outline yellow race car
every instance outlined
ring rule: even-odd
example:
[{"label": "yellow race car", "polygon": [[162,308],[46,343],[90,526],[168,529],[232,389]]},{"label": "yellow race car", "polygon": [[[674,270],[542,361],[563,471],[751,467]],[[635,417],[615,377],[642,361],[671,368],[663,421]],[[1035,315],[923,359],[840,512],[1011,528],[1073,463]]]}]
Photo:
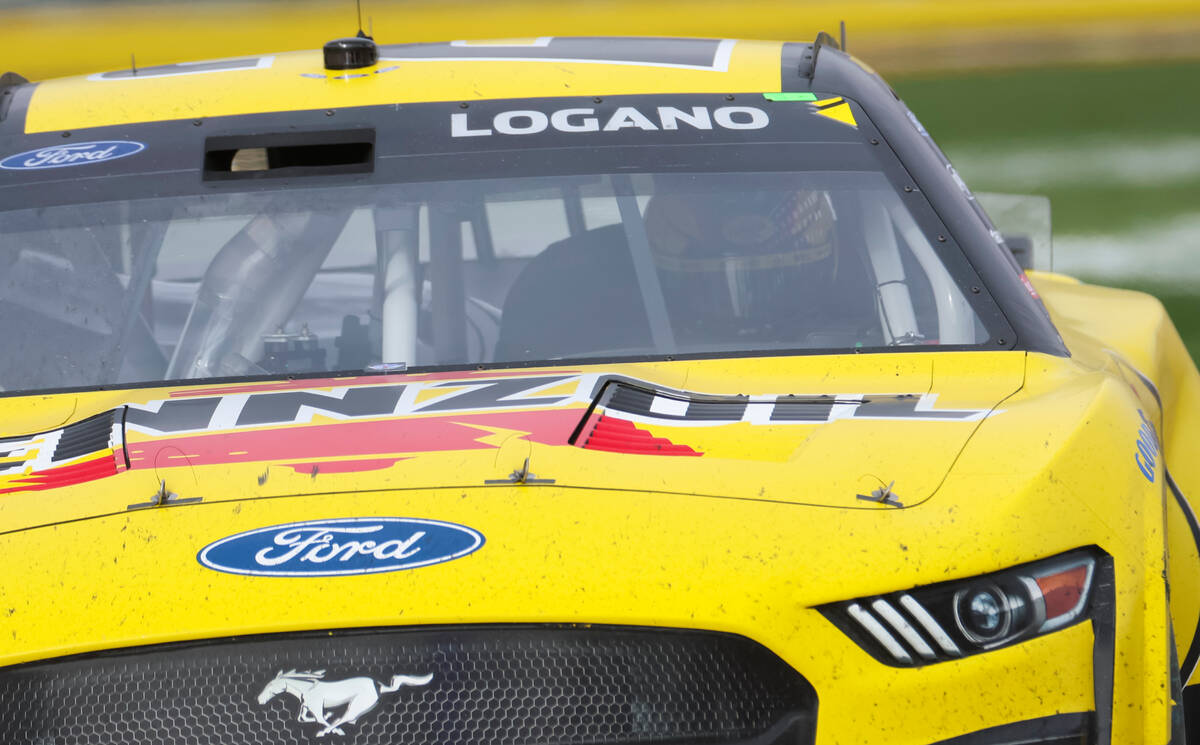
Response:
[{"label": "yellow race car", "polygon": [[1160,304],[1146,296],[1021,269],[1005,241],[914,116],[879,77],[822,35],[814,44],[710,39],[542,38],[386,46],[364,36],[333,40],[323,50],[124,70],[30,84],[12,74],[0,79],[0,425],[0,740],[7,745],[230,745],[280,743],[586,745],[1184,743],[1184,691],[1200,657],[1200,527],[1186,496],[1200,494],[1200,463],[1185,455],[1200,437],[1200,377]]}]

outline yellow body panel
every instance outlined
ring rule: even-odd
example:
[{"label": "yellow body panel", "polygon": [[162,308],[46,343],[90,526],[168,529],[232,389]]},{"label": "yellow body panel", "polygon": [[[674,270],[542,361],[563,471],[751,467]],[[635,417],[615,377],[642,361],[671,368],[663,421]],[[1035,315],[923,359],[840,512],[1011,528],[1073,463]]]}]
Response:
[{"label": "yellow body panel", "polygon": [[[682,495],[638,494],[529,486],[270,499],[148,510],[20,532],[4,542],[4,559],[28,562],[20,585],[53,588],[18,599],[9,618],[14,648],[33,650],[0,658],[5,663],[124,645],[298,629],[457,623],[536,622],[610,623],[712,629],[744,634],[765,644],[804,674],[829,703],[822,705],[823,742],[868,742],[886,732],[891,742],[926,742],[929,735],[947,736],[1022,718],[1090,708],[1090,668],[1077,662],[1090,656],[1091,632],[1087,624],[972,660],[913,670],[882,668],[811,608],[819,602],[923,582],[930,570],[922,556],[933,552],[957,557],[936,573],[968,574],[1037,557],[1026,549],[952,535],[955,522],[1015,509],[1020,513],[997,521],[998,532],[1020,528],[1047,553],[1074,547],[1078,529],[1053,518],[1063,505],[1056,501],[1033,506],[1023,498],[981,493],[975,506],[938,505],[910,510],[837,510],[814,516],[807,508]],[[296,581],[217,574],[194,561],[196,549],[239,528],[350,514],[426,517],[468,524],[488,536],[488,545],[469,558],[419,570],[361,577]],[[925,707],[928,700],[940,701],[936,715]],[[5,580],[4,594],[11,597],[15,580]]]},{"label": "yellow body panel", "polygon": [[[524,441],[519,433],[474,431],[492,446],[479,452],[428,453],[363,473],[312,473],[273,462],[195,466],[158,463],[59,491],[56,504],[39,492],[15,492],[0,499],[0,565],[24,567],[0,578],[0,594],[10,599],[0,665],[123,646],[300,629],[468,623],[545,622],[609,623],[722,630],[749,636],[776,652],[812,682],[822,702],[818,743],[868,742],[886,732],[889,742],[927,742],[999,724],[1092,707],[1091,626],[1085,624],[966,660],[913,669],[882,667],[813,609],[818,604],[987,572],[1094,543],[1113,556],[1118,571],[1116,701],[1162,701],[1168,686],[1162,544],[1163,500],[1132,465],[1130,448],[1112,451],[1113,433],[1136,432],[1133,388],[1107,371],[1072,360],[1000,352],[852,356],[841,361],[846,377],[828,375],[828,357],[701,361],[611,366],[612,373],[709,392],[777,392],[790,379],[794,390],[826,392],[894,380],[943,393],[937,404],[979,400],[985,389],[995,410],[979,423],[935,492],[900,508],[857,501],[852,490],[831,494],[818,509],[795,500],[731,495],[687,481],[687,472],[707,459],[620,455]],[[220,574],[198,564],[195,552],[213,541],[246,529],[301,520],[374,515],[450,520],[478,529],[488,540],[478,553],[443,565],[377,575],[302,580]],[[765,457],[745,448],[746,426],[709,427],[704,445],[715,451],[729,438],[720,466],[757,486]],[[1116,742],[1166,742],[1169,708],[1149,705],[1114,720]],[[78,394],[77,418],[118,404],[160,399],[164,389]],[[932,449],[886,466],[903,500],[905,479],[947,466],[943,454]],[[822,453],[822,470],[860,475],[873,469],[862,452],[843,447]],[[485,486],[484,479],[504,477],[530,452],[536,475],[558,479],[554,485]],[[203,497],[197,504],[126,510],[151,496],[160,477],[181,497]],[[874,421],[875,438],[919,439],[910,422]],[[595,468],[618,484],[625,473],[637,476],[646,491],[598,489]],[[920,422],[929,437],[953,422]],[[682,428],[653,428],[683,441]],[[793,443],[822,433],[792,432]],[[71,521],[70,511],[98,517]]]},{"label": "yellow body panel", "polygon": [[[1035,282],[1076,360],[1126,382],[1146,411],[1158,413],[1161,399],[1161,420],[1159,425],[1165,462],[1184,496],[1193,501],[1200,492],[1200,464],[1191,455],[1200,432],[1200,374],[1158,299],[1141,293],[1082,284],[1070,278],[1034,273]],[[1166,548],[1171,586],[1170,611],[1179,659],[1183,659],[1200,621],[1200,554],[1187,512],[1194,512],[1196,501],[1188,511],[1166,493]],[[1151,379],[1158,392],[1151,391],[1139,376]],[[1195,673],[1187,683],[1200,682]]]}]

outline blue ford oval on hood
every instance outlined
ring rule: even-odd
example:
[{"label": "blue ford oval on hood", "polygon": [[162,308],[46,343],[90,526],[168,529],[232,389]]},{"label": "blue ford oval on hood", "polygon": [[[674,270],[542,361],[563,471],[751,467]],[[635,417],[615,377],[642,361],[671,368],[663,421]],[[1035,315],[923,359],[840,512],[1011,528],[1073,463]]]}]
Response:
[{"label": "blue ford oval on hood", "polygon": [[208,568],[227,573],[256,576],[299,577],[338,576],[396,571],[441,563],[465,556],[479,549],[485,540],[478,531],[458,524],[417,518],[373,517],[307,521],[260,528],[220,539],[203,548],[197,555],[198,561]]},{"label": "blue ford oval on hood", "polygon": [[92,142],[49,145],[42,148],[13,155],[0,160],[0,169],[15,170],[33,170],[77,166],[122,158],[141,152],[145,147],[144,143],[129,141],[98,141]]}]

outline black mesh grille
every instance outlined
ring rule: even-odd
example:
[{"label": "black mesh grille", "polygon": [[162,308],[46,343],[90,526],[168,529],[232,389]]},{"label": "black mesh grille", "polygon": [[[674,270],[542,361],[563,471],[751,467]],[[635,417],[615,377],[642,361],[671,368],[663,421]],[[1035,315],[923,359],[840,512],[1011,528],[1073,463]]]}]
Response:
[{"label": "black mesh grille", "polygon": [[484,627],[282,637],[143,650],[0,670],[0,741],[8,745],[218,745],[312,743],[325,727],[303,712],[299,698],[285,691],[259,704],[264,689],[282,671],[330,723],[349,713],[348,707],[378,702],[355,720],[321,738],[326,743],[420,745],[438,743],[477,743],[491,745],[618,743],[736,743],[769,733],[762,743],[811,743],[816,700],[807,682],[767,649],[744,638],[714,633],[615,628]]}]

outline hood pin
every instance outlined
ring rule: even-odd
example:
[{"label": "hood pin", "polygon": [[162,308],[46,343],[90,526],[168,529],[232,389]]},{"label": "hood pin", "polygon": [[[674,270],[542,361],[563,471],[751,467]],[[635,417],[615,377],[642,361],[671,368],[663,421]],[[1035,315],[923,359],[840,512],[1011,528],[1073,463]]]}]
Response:
[{"label": "hood pin", "polygon": [[545,479],[537,478],[536,475],[530,472],[530,458],[526,457],[522,467],[512,472],[507,478],[486,480],[484,484],[550,484],[555,483],[555,479]]},{"label": "hood pin", "polygon": [[168,490],[165,483],[165,479],[161,479],[159,488],[148,502],[142,503],[131,504],[127,506],[127,510],[139,509],[163,506],[169,506],[181,504],[194,503],[202,501],[203,497],[197,497],[182,499],[176,494]]},{"label": "hood pin", "polygon": [[870,495],[857,494],[857,499],[865,501],[876,502],[896,507],[903,507],[903,505],[898,499],[896,494],[891,490],[895,482],[894,480],[886,486],[881,486],[872,491]]}]

